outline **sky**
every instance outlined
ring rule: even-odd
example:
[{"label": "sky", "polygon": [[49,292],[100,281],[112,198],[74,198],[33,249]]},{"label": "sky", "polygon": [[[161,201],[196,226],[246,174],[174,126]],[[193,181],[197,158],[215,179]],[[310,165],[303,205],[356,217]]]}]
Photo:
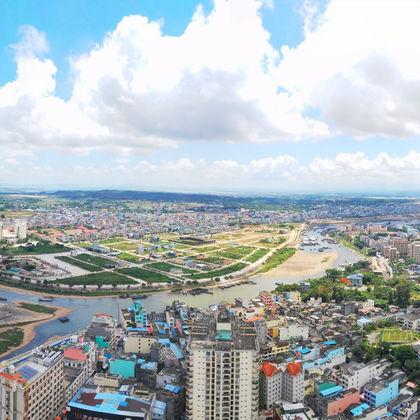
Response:
[{"label": "sky", "polygon": [[408,0],[181,0],[45,0],[41,3],[36,0],[16,0],[12,2],[0,2],[0,188],[21,187],[44,189],[69,188],[111,188],[169,190],[207,192],[227,191],[284,193],[327,192],[420,192],[420,24],[420,2]]}]

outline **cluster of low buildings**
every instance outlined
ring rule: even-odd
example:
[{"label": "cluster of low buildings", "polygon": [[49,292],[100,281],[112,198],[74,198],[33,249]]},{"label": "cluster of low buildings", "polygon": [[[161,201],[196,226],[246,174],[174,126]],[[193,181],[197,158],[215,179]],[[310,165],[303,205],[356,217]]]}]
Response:
[{"label": "cluster of low buildings", "polygon": [[391,313],[375,307],[373,302],[326,303],[314,298],[303,304],[298,291],[277,294],[262,292],[254,299],[236,299],[235,303],[215,305],[202,311],[176,300],[162,312],[148,312],[139,300],[134,299],[129,306],[121,308],[118,320],[105,313],[97,313],[83,332],[64,338],[4,363],[0,375],[0,418],[20,420],[51,419],[100,419],[104,420],[171,419],[228,419],[249,420],[269,417],[282,420],[331,419],[408,419],[417,413],[418,401],[413,391],[416,385],[409,381],[405,372],[392,366],[387,359],[373,360],[368,363],[360,363],[353,351],[362,341],[364,331],[353,328],[361,318],[374,322],[392,318],[396,321],[407,315],[395,308]]}]

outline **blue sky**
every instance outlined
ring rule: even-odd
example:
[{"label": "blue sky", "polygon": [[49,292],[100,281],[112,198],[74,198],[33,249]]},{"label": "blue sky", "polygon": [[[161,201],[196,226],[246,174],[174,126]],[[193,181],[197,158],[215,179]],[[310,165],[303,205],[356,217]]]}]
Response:
[{"label": "blue sky", "polygon": [[[420,9],[414,2],[390,1],[379,10],[375,1],[257,0],[212,0],[175,2],[171,0],[60,0],[39,2],[18,1],[0,3],[0,144],[4,157],[0,163],[0,186],[81,187],[85,188],[118,187],[211,191],[231,189],[260,191],[419,191],[420,168],[418,102],[412,93],[418,90],[420,63],[411,63],[418,52],[415,40],[419,30],[413,18]],[[391,38],[387,27],[391,23],[399,35]],[[357,23],[357,35],[348,29]]]}]

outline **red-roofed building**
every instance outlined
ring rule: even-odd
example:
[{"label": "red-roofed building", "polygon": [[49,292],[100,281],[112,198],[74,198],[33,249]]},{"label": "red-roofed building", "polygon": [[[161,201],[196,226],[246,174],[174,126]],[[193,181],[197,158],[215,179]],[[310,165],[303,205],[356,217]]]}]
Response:
[{"label": "red-roofed building", "polygon": [[64,379],[63,384],[64,388],[65,400],[70,401],[82,386],[93,373],[95,369],[96,360],[96,356],[94,343],[90,341],[85,342],[77,339],[72,341],[63,353],[64,373]]},{"label": "red-roofed building", "polygon": [[288,364],[287,369],[290,375],[293,376],[297,376],[298,374],[303,372],[303,370],[301,364],[298,362],[292,362]]},{"label": "red-roofed building", "polygon": [[286,365],[279,365],[265,361],[260,368],[261,374],[263,377],[263,391],[264,405],[266,409],[270,409],[275,401],[284,400],[293,403],[302,402],[304,399],[304,373],[301,364],[297,362],[293,362]]}]

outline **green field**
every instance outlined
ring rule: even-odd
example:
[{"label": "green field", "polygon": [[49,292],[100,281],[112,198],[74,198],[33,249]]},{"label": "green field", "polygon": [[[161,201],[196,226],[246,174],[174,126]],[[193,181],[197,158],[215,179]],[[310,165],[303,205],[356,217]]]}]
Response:
[{"label": "green field", "polygon": [[230,246],[223,249],[219,251],[212,253],[213,256],[224,258],[235,260],[241,259],[243,258],[252,252],[257,248],[250,246],[240,245],[242,246]]},{"label": "green field", "polygon": [[418,334],[411,332],[413,331],[391,330],[383,330],[380,335],[380,342],[384,341],[394,343],[398,343],[409,342],[413,341],[413,340]]},{"label": "green field", "polygon": [[41,313],[54,314],[55,313],[57,309],[52,307],[25,302],[20,302],[19,305],[21,308],[29,310],[35,312]]},{"label": "green field", "polygon": [[133,263],[137,263],[138,264],[140,260],[140,258],[136,256],[132,255],[131,254],[122,252],[123,253],[119,254],[117,258],[118,258],[125,261]]},{"label": "green field", "polygon": [[105,272],[101,273],[96,273],[79,276],[72,277],[54,281],[57,284],[80,285],[116,285],[133,284],[137,284],[137,282],[123,275],[113,272]]},{"label": "green field", "polygon": [[249,262],[253,263],[257,261],[267,254],[269,251],[269,249],[264,248],[260,248],[252,254],[248,256],[245,260]]},{"label": "green field", "polygon": [[[197,259],[196,262],[212,264],[223,265],[226,261],[225,259],[219,257],[208,255],[210,256],[205,256],[207,257]],[[229,262],[231,262],[230,260],[226,260]]]},{"label": "green field", "polygon": [[76,242],[72,244],[74,245],[82,248],[86,248],[86,249],[92,246],[92,243],[90,242]]},{"label": "green field", "polygon": [[72,257],[75,259],[95,265],[104,268],[109,268],[114,267],[118,264],[115,261],[102,257],[94,255],[88,254],[79,254],[79,255]]},{"label": "green field", "polygon": [[70,251],[70,249],[60,244],[55,245],[48,243],[39,243],[36,245],[31,245],[18,247],[0,246],[0,255],[6,255],[10,254],[17,255],[33,255],[46,254],[59,253],[63,252]]},{"label": "green field", "polygon": [[297,249],[293,248],[283,248],[274,252],[266,261],[263,268],[258,272],[265,272],[270,270],[271,269],[276,267],[284,262],[289,258],[293,256]]},{"label": "green field", "polygon": [[156,263],[147,264],[145,268],[149,267],[154,268],[161,271],[169,272],[173,268],[180,268],[184,273],[188,273],[193,274],[197,272],[195,271],[185,267],[180,267],[169,263],[163,262],[154,262]]},{"label": "green field", "polygon": [[170,278],[164,275],[138,267],[128,267],[126,268],[122,268],[118,270],[118,272],[124,274],[140,279],[149,283],[171,282],[175,282],[176,280]]},{"label": "green field", "polygon": [[191,279],[196,280],[204,278],[211,278],[224,276],[233,273],[242,269],[248,265],[244,263],[237,263],[230,266],[229,266],[216,270],[203,273],[199,273],[188,276]]},{"label": "green field", "polygon": [[14,327],[16,328],[11,328],[4,331],[0,332],[0,354],[4,353],[13,347],[16,347],[22,344],[24,336],[22,329]]},{"label": "green field", "polygon": [[121,242],[123,243],[119,243],[110,245],[111,248],[114,249],[121,251],[132,251],[136,249],[137,245],[137,244],[130,242]]},{"label": "green field", "polygon": [[58,256],[54,258],[78,267],[88,271],[91,272],[95,272],[102,271],[102,268],[85,262],[80,260],[75,259],[67,256]]},{"label": "green field", "polygon": [[125,239],[123,238],[118,237],[114,238],[110,238],[102,240],[99,241],[99,244],[103,245],[116,243],[125,241]]}]

